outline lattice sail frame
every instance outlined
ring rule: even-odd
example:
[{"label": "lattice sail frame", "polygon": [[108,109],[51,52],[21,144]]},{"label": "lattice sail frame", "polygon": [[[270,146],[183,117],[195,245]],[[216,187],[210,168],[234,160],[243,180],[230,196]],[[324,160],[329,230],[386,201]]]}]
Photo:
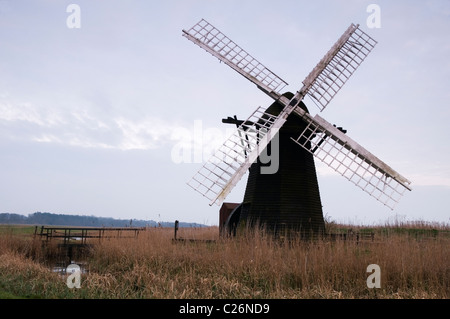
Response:
[{"label": "lattice sail frame", "polygon": [[281,91],[288,83],[282,79],[266,67],[207,21],[203,19],[187,31],[184,29],[182,35],[201,47],[245,77],[257,85],[263,91],[274,99],[278,99],[281,95]]},{"label": "lattice sail frame", "polygon": [[350,24],[350,26],[305,79],[303,82],[304,87],[302,88],[313,101],[322,112],[330,101],[334,97],[372,50],[377,42],[368,35],[359,29],[359,25]]},{"label": "lattice sail frame", "polygon": [[[184,36],[210,53],[255,84],[264,92],[285,106],[282,112],[276,117],[263,112],[261,108],[257,109],[246,122],[250,123],[257,114],[273,117],[273,122],[268,122],[266,134],[255,134],[259,137],[249,142],[243,141],[243,137],[251,128],[243,124],[227,142],[218,151],[219,156],[214,155],[187,184],[212,201],[210,205],[215,204],[220,205],[226,197],[282,126],[291,112],[294,111],[303,117],[309,124],[310,131],[305,130],[303,134],[293,140],[355,184],[392,209],[409,186],[410,182],[329,123],[317,115],[313,118],[297,106],[307,94],[322,112],[376,45],[376,41],[359,29],[359,25],[352,24],[344,33],[305,79],[302,87],[290,100],[281,95],[281,90],[288,84],[263,65],[212,25],[203,19],[187,31],[183,30]],[[310,148],[305,143],[312,143],[315,148]],[[367,179],[368,174],[374,175]],[[329,141],[335,141],[334,145]]]},{"label": "lattice sail frame", "polygon": [[304,119],[308,124],[304,131],[296,138],[291,139],[330,167],[369,194],[393,210],[400,199],[406,190],[412,190],[409,186],[411,182],[401,175],[349,137],[318,115],[313,117],[297,107],[294,111]]},{"label": "lattice sail frame", "polygon": [[265,112],[263,108],[259,107],[255,111],[247,120],[242,123],[234,133],[214,154],[201,168],[192,178],[188,183],[192,188],[210,200],[210,205],[216,204],[220,205],[272,139],[287,119],[282,116],[275,116]]}]

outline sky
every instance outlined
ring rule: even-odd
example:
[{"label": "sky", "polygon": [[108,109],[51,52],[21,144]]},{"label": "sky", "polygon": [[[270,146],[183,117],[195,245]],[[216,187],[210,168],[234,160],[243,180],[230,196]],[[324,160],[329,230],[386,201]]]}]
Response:
[{"label": "sky", "polygon": [[[352,22],[378,42],[373,51],[322,113],[310,100],[304,99],[310,112],[346,129],[349,136],[411,181],[412,191],[405,194],[394,210],[389,209],[342,177],[333,173],[316,160],[323,211],[326,219],[338,222],[368,225],[401,221],[450,222],[450,154],[448,124],[450,120],[450,61],[450,1],[369,1],[229,0],[109,1],[85,0],[55,1],[0,0],[0,213],[30,214],[38,211],[43,212],[164,221],[181,221],[218,225],[220,206],[209,206],[209,201],[186,184],[208,158],[213,149],[219,146],[233,130],[220,119],[235,115],[245,119],[259,106],[268,107],[273,101],[250,82],[182,36],[182,29],[188,29],[202,19],[207,20],[289,84],[285,89],[294,92],[299,90],[304,79]],[[246,181],[245,175],[227,198],[226,202],[242,202]],[[369,10],[374,3],[378,11]]]}]

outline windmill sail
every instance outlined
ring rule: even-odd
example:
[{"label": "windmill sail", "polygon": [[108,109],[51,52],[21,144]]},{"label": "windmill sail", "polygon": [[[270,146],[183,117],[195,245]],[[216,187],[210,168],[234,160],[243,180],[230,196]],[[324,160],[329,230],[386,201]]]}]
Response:
[{"label": "windmill sail", "polygon": [[350,24],[350,26],[305,79],[303,82],[304,86],[302,90],[314,101],[321,111],[325,108],[350,77],[364,60],[374,47],[377,42],[368,35],[359,29],[359,25]]},{"label": "windmill sail", "polygon": [[279,99],[281,90],[288,84],[286,82],[258,61],[243,49],[204,19],[203,19],[187,31],[183,30],[183,36],[201,47],[245,77],[254,83],[263,91],[274,99]]},{"label": "windmill sail", "polygon": [[359,25],[351,24],[339,39],[304,80],[302,88],[290,99],[280,93],[287,83],[263,65],[212,25],[203,19],[188,30],[183,30],[183,36],[207,51],[249,80],[279,103],[283,109],[276,117],[259,108],[245,121],[240,125],[236,131],[187,184],[211,201],[210,205],[215,204],[220,205],[228,194],[259,156],[287,120],[288,116],[293,112],[302,117],[307,124],[303,132],[294,141],[316,157],[377,199],[392,209],[406,190],[411,190],[409,186],[410,182],[346,135],[319,116],[312,117],[299,106],[306,95],[314,101],[322,112],[372,50],[377,42],[359,29]]},{"label": "windmill sail", "polygon": [[401,175],[331,124],[318,115],[313,117],[302,110],[298,108],[293,111],[301,116],[308,124],[299,137],[293,140],[323,162],[345,177],[356,185],[387,206],[393,209],[406,190],[412,190],[409,186],[411,182]]},{"label": "windmill sail", "polygon": [[268,144],[286,120],[281,116],[275,116],[265,112],[262,108],[258,108],[247,120],[242,123],[234,133],[214,154],[189,181],[187,184],[210,200],[210,205],[216,204],[220,205],[227,196]]}]

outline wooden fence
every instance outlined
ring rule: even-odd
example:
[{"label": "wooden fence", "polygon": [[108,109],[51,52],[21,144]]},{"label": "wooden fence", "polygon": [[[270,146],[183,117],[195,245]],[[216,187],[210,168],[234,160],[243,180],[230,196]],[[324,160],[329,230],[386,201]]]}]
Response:
[{"label": "wooden fence", "polygon": [[53,240],[57,240],[59,244],[65,245],[72,244],[79,244],[83,245],[87,244],[87,241],[91,239],[98,239],[98,240],[110,238],[137,238],[140,232],[145,230],[145,227],[138,228],[134,227],[103,227],[99,228],[91,227],[65,227],[41,226],[40,228],[36,225],[34,235],[35,237],[40,237],[42,241],[48,242]]}]

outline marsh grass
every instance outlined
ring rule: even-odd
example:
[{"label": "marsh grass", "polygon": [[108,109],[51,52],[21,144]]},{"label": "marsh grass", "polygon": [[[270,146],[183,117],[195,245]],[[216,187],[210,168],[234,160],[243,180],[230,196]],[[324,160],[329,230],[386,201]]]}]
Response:
[{"label": "marsh grass", "polygon": [[[263,232],[250,231],[234,239],[220,238],[217,227],[179,230],[177,237],[200,240],[195,242],[173,241],[174,231],[170,229],[153,228],[141,233],[137,239],[112,239],[96,244],[88,258],[88,273],[82,276],[81,289],[68,289],[63,279],[50,271],[42,262],[43,252],[31,241],[11,234],[0,236],[0,289],[16,295],[47,298],[232,298],[444,298],[449,298],[450,258],[450,245],[449,227],[444,225],[412,224],[373,227],[333,225],[343,231],[372,231],[376,233],[374,241],[366,241],[317,239],[308,241],[293,239],[289,241],[276,240]],[[381,289],[368,289],[366,282],[369,275],[366,271],[369,264],[378,264],[381,269]],[[203,242],[206,238],[215,242]]]}]

